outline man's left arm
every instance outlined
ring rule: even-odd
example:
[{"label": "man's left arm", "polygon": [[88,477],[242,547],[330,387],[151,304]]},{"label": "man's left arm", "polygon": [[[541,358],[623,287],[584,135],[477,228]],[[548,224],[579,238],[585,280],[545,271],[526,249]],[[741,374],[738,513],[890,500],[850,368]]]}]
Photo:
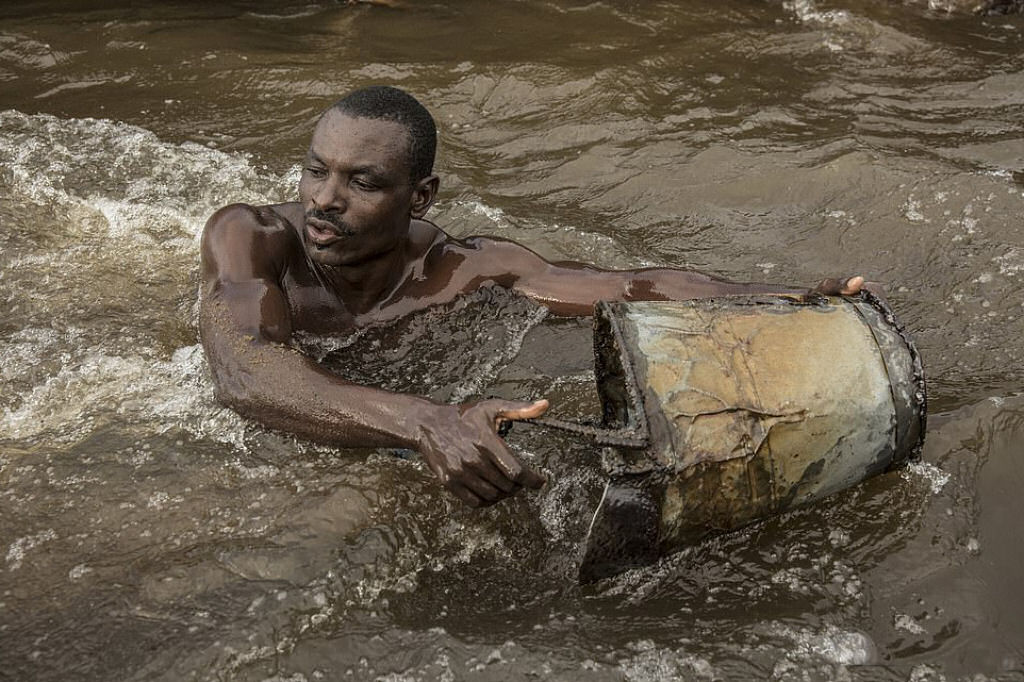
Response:
[{"label": "man's left arm", "polygon": [[854,295],[864,286],[863,276],[824,279],[812,289],[760,283],[737,283],[713,277],[696,271],[671,268],[646,268],[630,270],[607,270],[575,262],[549,262],[527,248],[513,242],[489,239],[474,240],[474,246],[482,251],[483,259],[496,270],[495,280],[545,305],[555,314],[570,316],[592,314],[596,301],[639,301],[682,300],[741,294],[793,294]]}]

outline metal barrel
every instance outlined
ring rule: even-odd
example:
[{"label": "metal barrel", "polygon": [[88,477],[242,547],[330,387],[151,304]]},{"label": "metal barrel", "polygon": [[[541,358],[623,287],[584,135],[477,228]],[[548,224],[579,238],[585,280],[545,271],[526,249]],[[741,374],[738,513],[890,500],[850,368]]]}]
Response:
[{"label": "metal barrel", "polygon": [[856,297],[788,296],[741,296],[679,302],[600,303],[595,315],[595,362],[605,430],[617,444],[603,449],[601,465],[608,480],[585,541],[579,577],[584,583],[644,564],[714,534],[739,528],[753,521],[823,497],[885,471],[919,453],[925,433],[925,385],[919,354],[884,302],[866,291]]}]

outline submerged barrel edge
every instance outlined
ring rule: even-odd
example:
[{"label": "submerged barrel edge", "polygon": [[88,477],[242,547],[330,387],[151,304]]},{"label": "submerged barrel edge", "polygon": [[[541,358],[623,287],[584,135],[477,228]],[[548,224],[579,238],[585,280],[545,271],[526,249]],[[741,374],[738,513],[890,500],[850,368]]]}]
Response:
[{"label": "submerged barrel edge", "polygon": [[631,568],[647,565],[656,560],[661,554],[658,538],[659,521],[661,513],[660,497],[656,484],[657,476],[624,474],[614,476],[607,484],[590,525],[579,569],[579,581],[586,583],[612,576]]}]

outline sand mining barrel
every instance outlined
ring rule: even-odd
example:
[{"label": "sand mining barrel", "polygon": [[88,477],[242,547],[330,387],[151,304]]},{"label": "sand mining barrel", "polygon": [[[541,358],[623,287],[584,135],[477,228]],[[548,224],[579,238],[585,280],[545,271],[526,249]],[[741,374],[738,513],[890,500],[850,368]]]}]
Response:
[{"label": "sand mining barrel", "polygon": [[604,448],[600,457],[608,482],[585,541],[579,577],[587,582],[640,565],[714,535],[827,496],[900,464],[920,451],[925,429],[925,397],[923,371],[917,351],[884,302],[866,291],[857,297],[745,296],[678,302],[600,303],[595,315],[595,360],[605,431],[621,444]]}]

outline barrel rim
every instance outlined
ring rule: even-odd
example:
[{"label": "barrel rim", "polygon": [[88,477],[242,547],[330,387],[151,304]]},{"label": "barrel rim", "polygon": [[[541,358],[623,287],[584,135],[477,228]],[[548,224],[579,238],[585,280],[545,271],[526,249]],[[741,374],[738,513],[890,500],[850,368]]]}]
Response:
[{"label": "barrel rim", "polygon": [[614,313],[613,305],[617,302],[598,301],[595,305],[594,329],[595,378],[600,385],[597,369],[600,365],[599,328],[601,324],[607,324],[612,336],[612,346],[623,373],[623,385],[627,398],[627,420],[624,426],[616,428],[586,424],[554,418],[540,417],[523,421],[548,427],[584,436],[596,444],[634,450],[646,450],[651,443],[650,430],[646,407],[641,393],[632,359],[626,350],[619,318]]},{"label": "barrel rim", "polygon": [[[912,438],[916,441],[909,449],[908,458],[916,460],[920,457],[925,439],[927,426],[927,389],[922,357],[911,335],[895,315],[887,300],[864,288],[860,293],[860,299],[878,311],[889,326],[902,340],[910,354],[913,370],[913,381],[916,387],[914,399],[917,404],[918,427],[916,434],[910,430],[899,440],[904,442]],[[902,451],[902,442],[896,442],[897,452]],[[894,466],[904,461],[892,463]]]}]

